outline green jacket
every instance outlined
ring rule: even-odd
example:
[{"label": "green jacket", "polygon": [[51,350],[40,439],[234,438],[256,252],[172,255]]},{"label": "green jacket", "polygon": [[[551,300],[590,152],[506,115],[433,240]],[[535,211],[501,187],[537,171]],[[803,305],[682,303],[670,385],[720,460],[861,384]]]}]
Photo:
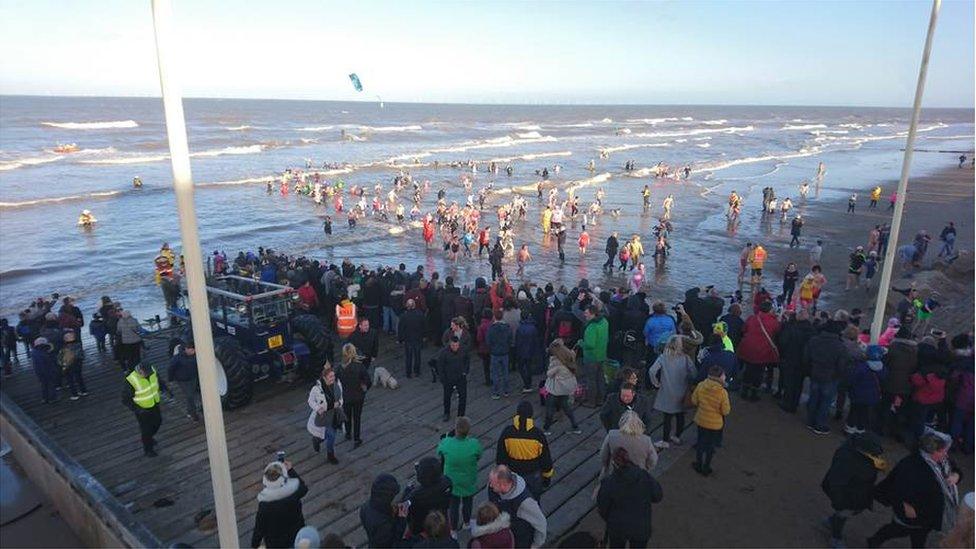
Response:
[{"label": "green jacket", "polygon": [[443,460],[444,466],[444,474],[453,482],[452,495],[459,497],[473,496],[478,490],[477,481],[478,463],[483,451],[481,444],[477,437],[470,436],[461,440],[455,437],[446,437],[442,439],[437,448],[437,452]]},{"label": "green jacket", "polygon": [[582,345],[583,353],[583,363],[589,363],[598,362],[606,360],[609,335],[609,324],[606,318],[601,316],[588,322],[585,328]]}]

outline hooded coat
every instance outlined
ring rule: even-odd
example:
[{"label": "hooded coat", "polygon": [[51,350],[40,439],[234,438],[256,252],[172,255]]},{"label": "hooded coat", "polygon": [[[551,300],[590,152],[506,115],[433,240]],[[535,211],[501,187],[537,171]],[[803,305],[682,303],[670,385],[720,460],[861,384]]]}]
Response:
[{"label": "hooded coat", "polygon": [[396,516],[393,507],[393,502],[400,490],[400,486],[395,477],[387,473],[383,473],[376,477],[372,484],[369,499],[360,508],[359,515],[362,526],[366,533],[369,547],[381,549],[396,547],[401,541],[408,522],[405,518]]},{"label": "hooded coat", "polygon": [[266,478],[264,487],[257,497],[258,508],[251,540],[251,547],[257,547],[263,542],[267,548],[286,548],[293,547],[296,535],[301,528],[305,526],[301,500],[308,491],[307,486],[293,469],[288,471],[287,477],[280,477],[278,484],[271,484]]},{"label": "hooded coat", "polygon": [[622,467],[616,467],[611,475],[602,480],[597,495],[597,506],[599,514],[606,522],[606,529],[618,537],[629,539],[649,539],[651,535],[652,504],[663,500],[662,486],[646,471],[630,463]]},{"label": "hooded coat", "polygon": [[830,499],[833,509],[837,511],[846,510],[859,511],[872,508],[872,504],[875,484],[878,474],[886,468],[885,460],[881,456],[884,450],[871,435],[856,434],[847,439],[834,454],[831,464],[821,483],[821,488]]},{"label": "hooded coat", "polygon": [[471,540],[469,544],[469,549],[511,549],[515,547],[515,540],[511,528],[511,519],[508,513],[502,512],[495,520],[487,524],[482,525],[478,525],[474,519],[471,523]]},{"label": "hooded coat", "polygon": [[429,456],[421,459],[416,466],[417,485],[410,485],[405,491],[403,499],[411,502],[408,514],[407,520],[411,536],[418,537],[423,530],[423,525],[428,513],[432,511],[439,511],[447,517],[453,488],[451,480],[443,474],[440,460],[435,457]]}]

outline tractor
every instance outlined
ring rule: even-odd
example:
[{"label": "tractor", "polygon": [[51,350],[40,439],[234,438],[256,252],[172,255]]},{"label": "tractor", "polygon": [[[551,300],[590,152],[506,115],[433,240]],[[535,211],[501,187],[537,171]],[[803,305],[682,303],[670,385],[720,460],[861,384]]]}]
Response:
[{"label": "tractor", "polygon": [[[320,320],[314,315],[295,311],[293,307],[298,297],[294,288],[234,275],[227,275],[208,278],[207,293],[217,364],[218,390],[224,407],[230,409],[244,406],[250,402],[253,392],[253,384],[269,378],[277,379],[294,371],[300,363],[321,364],[331,355],[331,342]],[[168,309],[172,324],[184,338],[189,336],[190,315],[188,309],[177,305]]]}]

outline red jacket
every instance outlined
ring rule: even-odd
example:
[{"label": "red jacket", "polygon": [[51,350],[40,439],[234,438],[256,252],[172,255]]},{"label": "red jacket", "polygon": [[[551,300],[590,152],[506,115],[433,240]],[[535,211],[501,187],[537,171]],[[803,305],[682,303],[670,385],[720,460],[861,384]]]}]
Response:
[{"label": "red jacket", "polygon": [[[737,348],[738,357],[745,362],[755,364],[773,364],[779,362],[779,355],[774,343],[780,328],[779,322],[773,314],[760,312],[751,316],[746,320],[743,330],[743,336]],[[760,326],[760,319],[769,337],[767,338]]]},{"label": "red jacket", "polygon": [[317,294],[312,286],[307,284],[300,287],[297,292],[300,299],[302,308],[306,310],[313,310],[318,308],[319,304]]},{"label": "red jacket", "polygon": [[943,403],[945,396],[945,392],[946,380],[937,376],[935,373],[931,372],[924,375],[917,372],[910,376],[910,382],[913,387],[912,400],[923,405],[929,405]]}]

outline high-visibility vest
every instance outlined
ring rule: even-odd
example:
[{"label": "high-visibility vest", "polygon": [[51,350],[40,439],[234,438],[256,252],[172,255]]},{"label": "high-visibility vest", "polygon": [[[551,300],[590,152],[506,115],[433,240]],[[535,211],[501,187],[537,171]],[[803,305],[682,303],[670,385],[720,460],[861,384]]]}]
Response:
[{"label": "high-visibility vest", "polygon": [[346,301],[341,304],[336,306],[337,330],[339,336],[344,338],[350,336],[356,329],[356,305],[350,301]]},{"label": "high-visibility vest", "polygon": [[144,377],[134,370],[126,377],[126,381],[131,385],[134,391],[133,402],[139,407],[145,409],[150,409],[160,402],[160,393],[156,369],[153,369],[151,374],[148,378]]}]

